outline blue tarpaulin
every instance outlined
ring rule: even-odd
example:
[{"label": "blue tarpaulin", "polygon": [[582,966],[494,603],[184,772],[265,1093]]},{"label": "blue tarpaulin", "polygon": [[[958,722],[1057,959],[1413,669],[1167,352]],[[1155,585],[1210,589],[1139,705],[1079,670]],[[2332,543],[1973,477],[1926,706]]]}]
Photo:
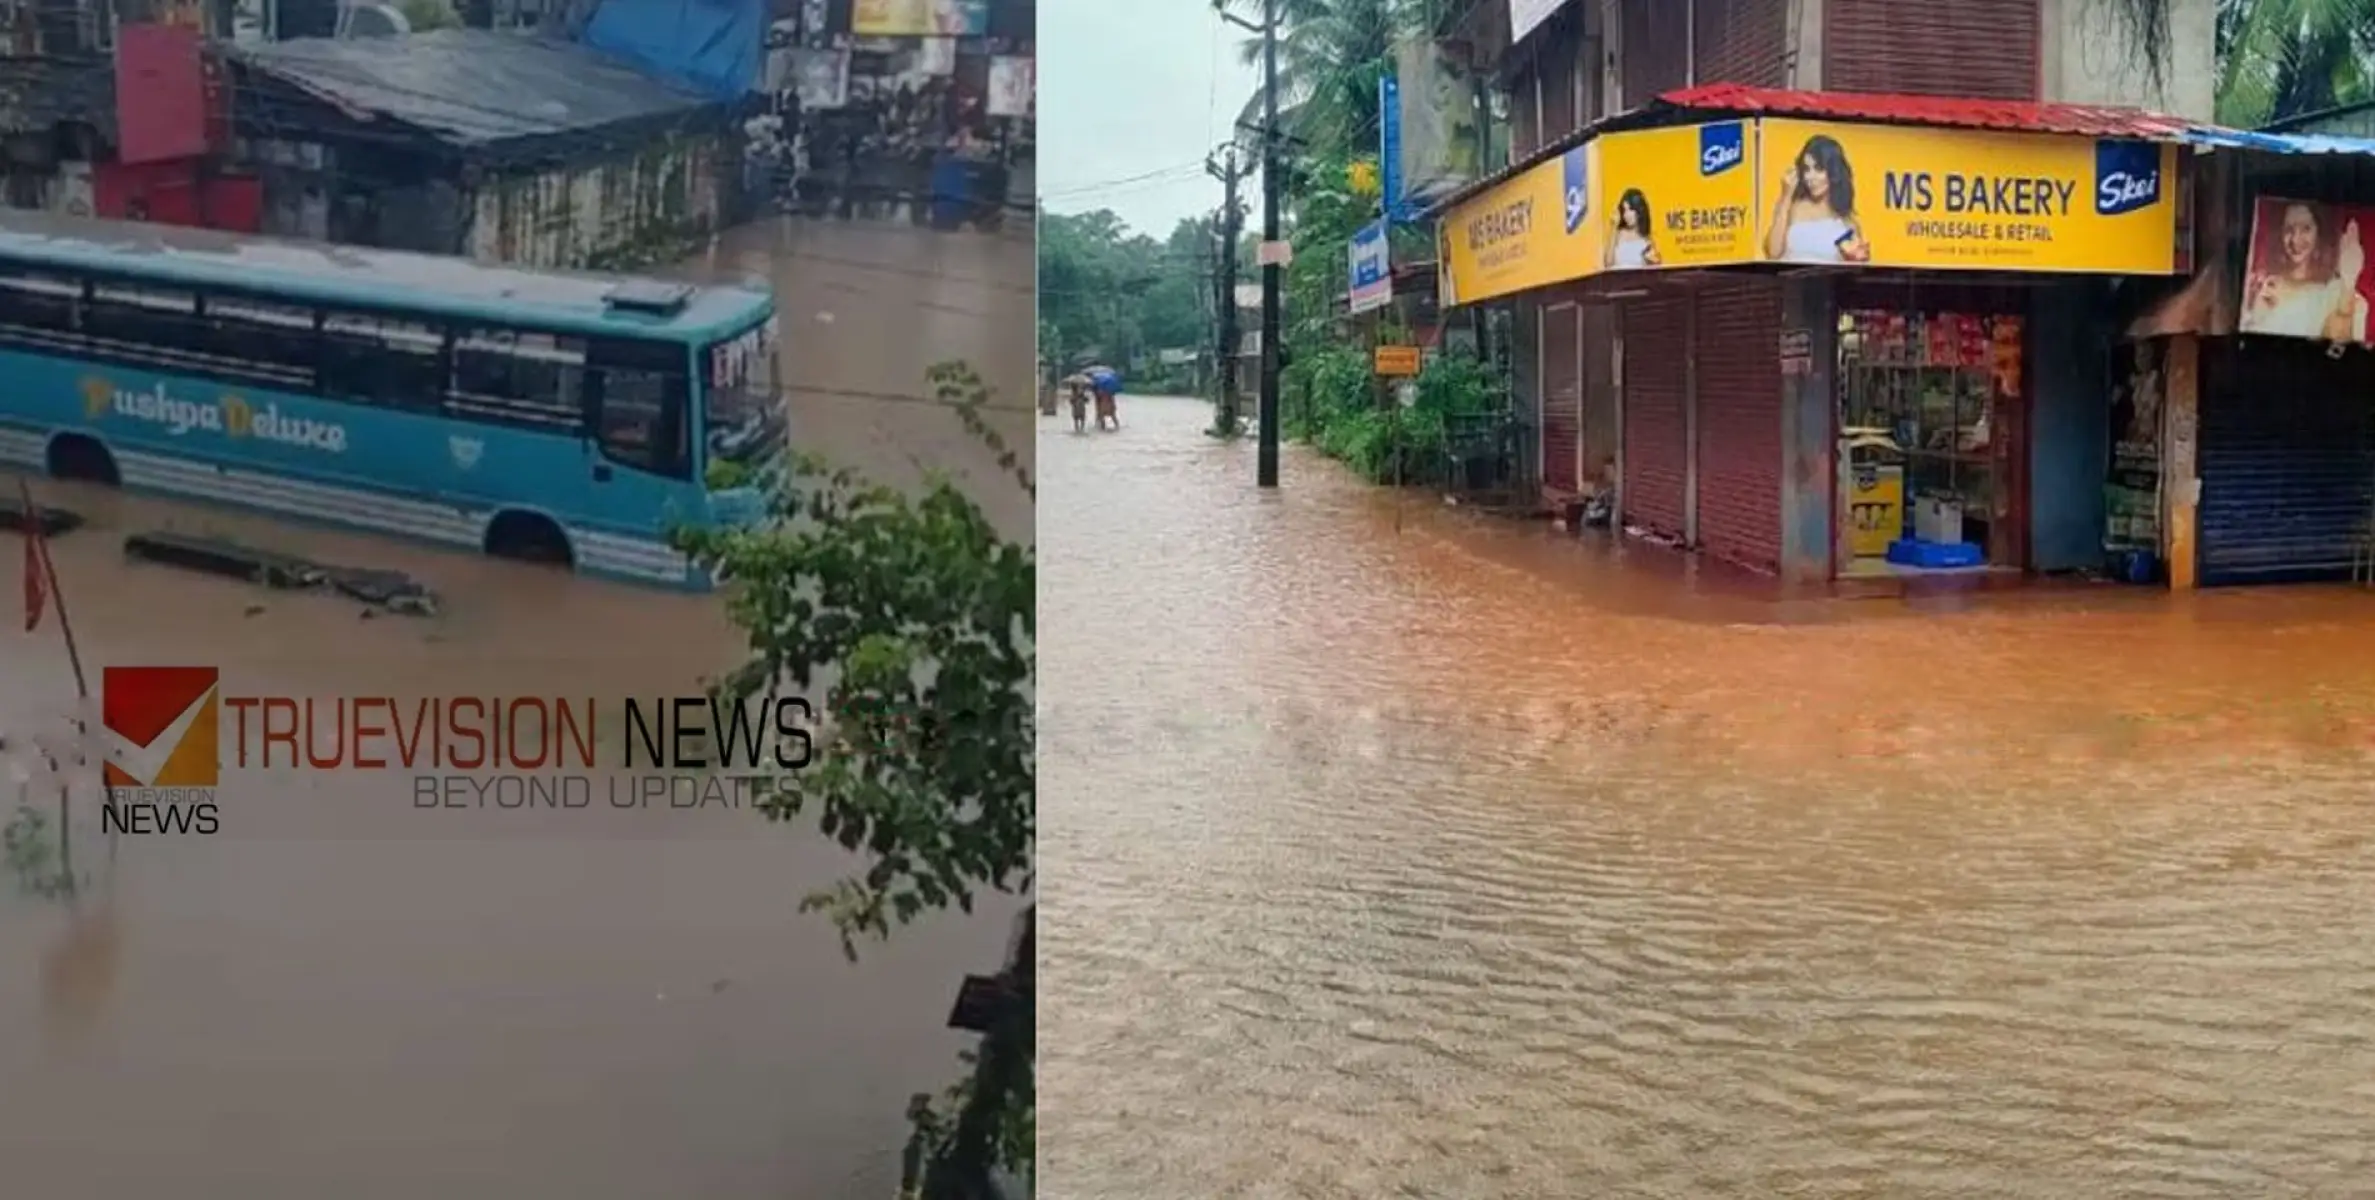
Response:
[{"label": "blue tarpaulin", "polygon": [[602,0],[582,38],[587,45],[718,98],[734,99],[754,90],[761,84],[768,8],[766,0]]}]

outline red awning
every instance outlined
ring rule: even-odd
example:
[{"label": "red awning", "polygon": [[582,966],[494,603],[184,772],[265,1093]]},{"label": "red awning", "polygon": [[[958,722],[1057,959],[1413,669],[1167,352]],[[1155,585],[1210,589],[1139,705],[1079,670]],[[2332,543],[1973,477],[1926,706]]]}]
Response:
[{"label": "red awning", "polygon": [[1663,93],[1658,101],[1677,108],[1812,118],[2079,135],[2094,137],[2168,140],[2195,128],[2197,123],[2176,116],[2132,108],[1982,99],[1945,96],[1803,91],[1752,87],[1733,83],[1717,83]]}]

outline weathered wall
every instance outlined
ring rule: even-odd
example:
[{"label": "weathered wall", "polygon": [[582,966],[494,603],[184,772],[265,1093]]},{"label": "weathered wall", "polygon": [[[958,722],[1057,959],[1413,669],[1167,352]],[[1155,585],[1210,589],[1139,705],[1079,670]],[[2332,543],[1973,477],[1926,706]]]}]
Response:
[{"label": "weathered wall", "polygon": [[2168,38],[2157,82],[2146,61],[2136,54],[2123,11],[2132,6],[2115,0],[2043,0],[2043,99],[2071,103],[2136,106],[2200,120],[2212,119],[2215,100],[2214,25],[2217,0],[2165,0]]},{"label": "weathered wall", "polygon": [[502,174],[482,182],[472,195],[465,249],[471,257],[546,267],[637,267],[677,253],[685,240],[711,232],[720,221],[720,169],[733,166],[722,137],[710,136],[667,140],[608,160],[539,171]]}]

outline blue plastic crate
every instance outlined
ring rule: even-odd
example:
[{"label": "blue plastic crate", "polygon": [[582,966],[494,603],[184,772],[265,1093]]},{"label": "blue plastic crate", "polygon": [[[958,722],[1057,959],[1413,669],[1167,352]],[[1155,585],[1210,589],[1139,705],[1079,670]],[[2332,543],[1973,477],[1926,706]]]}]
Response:
[{"label": "blue plastic crate", "polygon": [[1981,565],[1984,561],[1983,551],[1978,545],[1966,542],[1950,543],[1927,542],[1912,538],[1903,538],[1890,543],[1886,557],[1888,562],[1898,565],[1927,569],[1966,567]]}]

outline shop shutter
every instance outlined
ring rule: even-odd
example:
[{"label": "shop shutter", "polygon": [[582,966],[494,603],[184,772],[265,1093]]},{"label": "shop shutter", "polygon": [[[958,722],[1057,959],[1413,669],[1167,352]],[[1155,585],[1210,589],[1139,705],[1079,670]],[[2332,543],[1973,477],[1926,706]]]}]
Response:
[{"label": "shop shutter", "polygon": [[1695,0],[1692,44],[1696,59],[1692,81],[1696,86],[1724,81],[1759,87],[1783,88],[1789,86],[1787,23],[1790,0]]},{"label": "shop shutter", "polygon": [[2038,100],[2041,48],[2041,0],[1827,0],[1823,23],[1823,86],[1828,91],[1936,95],[2015,100]]},{"label": "shop shutter", "polygon": [[1580,311],[1582,322],[1582,470],[1585,482],[1604,486],[1612,479],[1610,467],[1619,452],[1616,381],[1613,371],[1615,312],[1612,306],[1604,302],[1583,305]]},{"label": "shop shutter", "polygon": [[2237,344],[2205,342],[2197,466],[2203,484],[2198,514],[2198,567],[2204,584],[2229,584],[2347,577],[2356,540],[2375,508],[2375,355],[2359,349],[2330,360],[2322,343],[2269,338]]},{"label": "shop shutter", "polygon": [[1625,300],[1619,317],[1623,348],[1623,497],[1625,522],[1669,538],[1683,537],[1687,463],[1686,450],[1685,399],[1687,362],[1687,294]]},{"label": "shop shutter", "polygon": [[1505,340],[1506,365],[1513,382],[1513,405],[1519,426],[1513,452],[1517,471],[1525,477],[1516,483],[1529,492],[1541,482],[1539,475],[1541,435],[1539,404],[1533,399],[1540,396],[1540,336],[1539,306],[1534,296],[1520,295],[1501,309],[1504,318],[1495,325],[1508,331]]},{"label": "shop shutter", "polygon": [[1577,467],[1582,420],[1580,355],[1577,305],[1563,302],[1542,308],[1542,346],[1541,480],[1546,490],[1572,494],[1579,490]]},{"label": "shop shutter", "polygon": [[1762,571],[1777,571],[1780,556],[1781,430],[1782,391],[1777,354],[1782,308],[1779,282],[1768,277],[1707,282],[1696,295],[1693,356],[1697,367],[1698,543],[1709,555]]}]

